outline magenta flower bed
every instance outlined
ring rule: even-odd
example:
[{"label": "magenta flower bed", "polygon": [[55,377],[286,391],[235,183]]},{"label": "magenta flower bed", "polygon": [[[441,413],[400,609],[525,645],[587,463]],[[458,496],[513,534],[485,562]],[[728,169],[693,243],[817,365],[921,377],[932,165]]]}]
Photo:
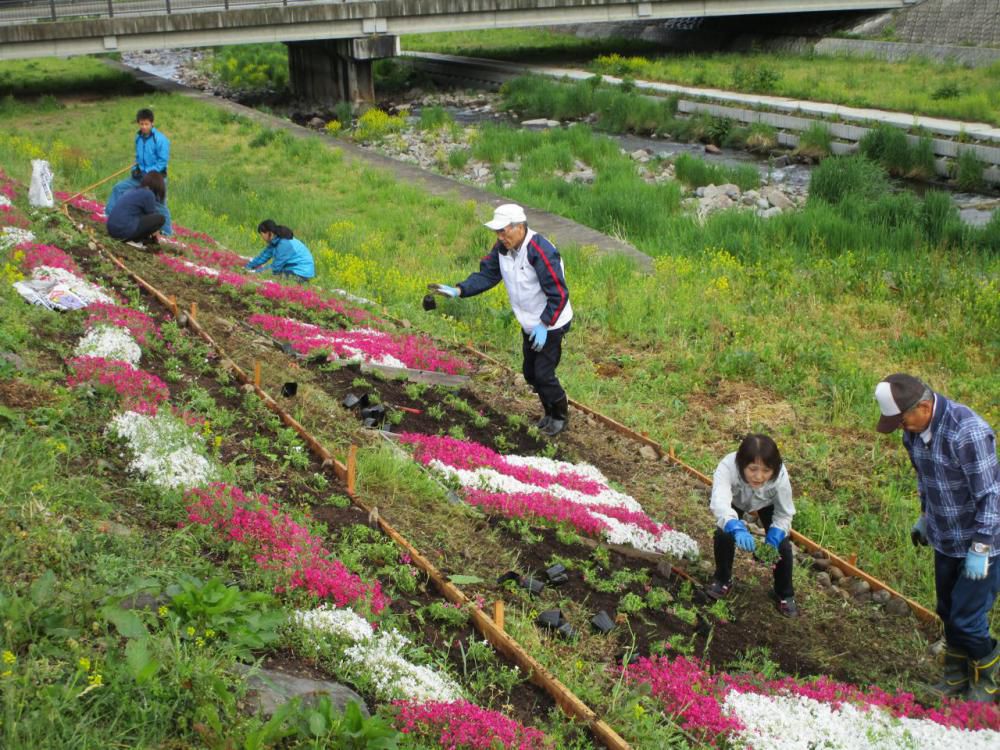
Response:
[{"label": "magenta flower bed", "polygon": [[721,707],[725,692],[724,686],[704,669],[697,660],[678,657],[671,661],[665,657],[654,657],[649,658],[643,657],[635,664],[624,669],[626,681],[632,684],[645,684],[649,686],[652,695],[662,703],[664,712],[674,717],[678,724],[701,741],[713,746],[731,733],[743,730],[743,724],[723,714]]},{"label": "magenta flower bed", "polygon": [[360,358],[366,361],[378,363],[390,356],[409,368],[438,371],[453,374],[469,370],[466,363],[438,349],[425,336],[395,335],[370,329],[335,331],[283,317],[256,314],[249,317],[248,322],[266,331],[276,338],[288,342],[294,350],[304,355],[317,351],[329,351],[338,359],[351,359]]},{"label": "magenta flower bed", "polygon": [[198,242],[209,243],[215,244],[215,240],[209,235],[205,233],[196,231],[177,224],[173,224],[173,229],[175,236],[182,237]]},{"label": "magenta flower bed", "polygon": [[587,507],[567,502],[547,493],[500,493],[477,489],[465,489],[464,493],[465,499],[469,504],[509,518],[530,518],[570,524],[580,532],[596,536],[608,528],[607,524],[590,513]]},{"label": "magenta flower bed", "polygon": [[50,245],[28,242],[17,245],[16,249],[24,253],[22,267],[27,273],[39,266],[46,266],[54,268],[61,268],[82,277],[82,273],[73,259],[60,248]]},{"label": "magenta flower bed", "polygon": [[243,269],[247,263],[246,259],[236,254],[226,250],[219,250],[202,248],[197,246],[187,246],[187,248],[199,262],[227,270],[239,269]]},{"label": "magenta flower bed", "polygon": [[241,288],[257,283],[249,277],[229,271],[220,271],[198,266],[178,257],[160,253],[156,256],[159,261],[175,272],[199,278],[213,280],[216,284]]},{"label": "magenta flower bed", "polygon": [[366,310],[352,307],[332,298],[324,298],[316,292],[298,284],[286,286],[273,281],[264,281],[257,290],[260,295],[273,301],[290,303],[299,305],[307,309],[330,311],[344,316],[353,323],[372,322],[381,322]]},{"label": "magenta flower bed", "polygon": [[464,469],[491,468],[525,483],[547,488],[554,484],[589,495],[598,495],[604,488],[601,484],[581,475],[568,471],[552,474],[532,467],[510,464],[502,456],[486,446],[445,436],[432,436],[413,433],[404,433],[399,436],[402,442],[413,445],[415,458],[425,465],[436,459],[456,468]]},{"label": "magenta flower bed", "polygon": [[82,356],[71,359],[67,363],[73,371],[67,379],[68,385],[75,386],[85,383],[109,387],[121,398],[123,406],[127,410],[155,416],[159,404],[167,400],[169,396],[169,391],[165,383],[153,374],[137,368],[126,362],[118,360],[109,360],[99,357]]},{"label": "magenta flower bed", "polygon": [[189,490],[185,495],[189,523],[210,527],[221,533],[224,539],[245,548],[261,568],[278,573],[282,581],[275,587],[277,592],[301,590],[341,606],[367,601],[375,614],[381,611],[390,603],[377,580],[369,586],[336,559],[332,559],[319,538],[280,510],[279,506],[265,495],[247,495],[238,487],[214,482],[207,487]]},{"label": "magenta flower bed", "polygon": [[96,302],[88,305],[87,310],[89,314],[85,324],[87,328],[100,324],[107,324],[128,329],[132,336],[140,345],[145,346],[150,339],[161,339],[161,334],[159,328],[152,317],[142,312],[128,307],[104,303]]},{"label": "magenta flower bed", "polygon": [[946,726],[970,730],[989,730],[1000,731],[1000,707],[990,704],[951,700],[944,701],[940,707],[927,708],[917,703],[912,693],[903,692],[892,694],[875,687],[866,690],[822,676],[811,681],[800,681],[790,677],[769,681],[743,675],[722,675],[721,679],[733,690],[769,695],[774,694],[788,694],[802,696],[837,707],[845,703],[864,708],[881,707],[895,716],[926,720]]},{"label": "magenta flower bed", "polygon": [[551,750],[551,744],[547,743],[544,734],[536,729],[524,726],[500,713],[482,708],[466,701],[417,703],[404,701],[394,703],[399,709],[394,724],[401,732],[428,740],[447,750]]},{"label": "magenta flower bed", "polygon": [[[89,218],[95,222],[104,223],[107,221],[107,217],[104,213],[104,204],[81,196],[77,196],[68,204],[74,207],[89,214]],[[69,193],[57,191],[53,194],[58,200],[63,201],[70,197]]]}]

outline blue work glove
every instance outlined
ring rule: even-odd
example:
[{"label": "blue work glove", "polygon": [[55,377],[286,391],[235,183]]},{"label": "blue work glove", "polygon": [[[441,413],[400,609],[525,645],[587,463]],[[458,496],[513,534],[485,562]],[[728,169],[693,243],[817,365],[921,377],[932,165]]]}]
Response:
[{"label": "blue work glove", "polygon": [[928,546],[929,543],[926,534],[926,516],[922,514],[914,525],[911,530],[911,540],[914,546]]},{"label": "blue work glove", "polygon": [[739,548],[752,553],[756,547],[754,539],[743,522],[737,519],[731,519],[724,527],[725,532],[731,534],[734,538],[736,544]]},{"label": "blue work glove", "polygon": [[965,558],[964,569],[963,573],[966,578],[976,581],[985,579],[989,565],[989,557],[988,553],[984,553],[976,552],[970,549]]},{"label": "blue work glove", "polygon": [[543,324],[539,322],[533,329],[529,337],[530,346],[533,351],[538,352],[542,351],[547,339],[547,327]]},{"label": "blue work glove", "polygon": [[773,525],[768,528],[765,538],[765,542],[773,547],[777,549],[787,536],[787,533],[783,530]]},{"label": "blue work glove", "polygon": [[451,286],[440,284],[429,284],[427,289],[437,294],[453,298],[458,298],[460,295],[460,289]]}]

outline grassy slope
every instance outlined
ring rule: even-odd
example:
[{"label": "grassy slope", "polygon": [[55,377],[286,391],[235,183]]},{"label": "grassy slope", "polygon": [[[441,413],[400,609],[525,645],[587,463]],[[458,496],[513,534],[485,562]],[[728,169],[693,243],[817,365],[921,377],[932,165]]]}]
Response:
[{"label": "grassy slope", "polygon": [[[974,69],[916,58],[901,62],[783,53],[730,54],[712,53],[670,55],[647,44],[614,40],[587,40],[543,30],[525,29],[518,30],[447,33],[407,36],[402,42],[405,49],[505,59],[559,61],[580,60],[592,61],[593,71],[686,85],[749,91],[861,107],[872,107],[972,121],[1000,124],[1000,64]],[[625,58],[629,53],[646,55]]]},{"label": "grassy slope", "polygon": [[[652,277],[637,276],[625,261],[599,259],[585,249],[564,247],[578,318],[561,370],[573,395],[676,447],[692,463],[707,472],[747,429],[769,429],[783,446],[798,494],[798,528],[841,551],[858,551],[861,564],[929,603],[932,599],[928,562],[903,543],[916,506],[911,470],[895,440],[875,437],[871,387],[887,370],[919,371],[944,392],[968,403],[997,425],[998,261],[936,252],[827,254],[822,233],[801,244],[746,248],[741,255],[723,251],[712,237],[703,246],[674,256],[666,248]],[[324,280],[382,300],[398,313],[441,335],[491,344],[516,363],[514,326],[502,291],[445,307],[446,316],[428,316],[418,310],[426,282],[459,279],[473,267],[489,239],[472,204],[431,197],[384,174],[348,163],[322,144],[269,134],[203,105],[164,95],[99,104],[77,103],[60,112],[28,107],[6,111],[0,141],[0,165],[24,180],[29,156],[48,153],[59,172],[59,187],[81,187],[121,166],[130,152],[132,115],[138,105],[153,103],[160,127],[174,139],[170,201],[178,222],[206,230],[239,251],[256,249],[255,223],[270,216],[295,228],[315,251]]]}]

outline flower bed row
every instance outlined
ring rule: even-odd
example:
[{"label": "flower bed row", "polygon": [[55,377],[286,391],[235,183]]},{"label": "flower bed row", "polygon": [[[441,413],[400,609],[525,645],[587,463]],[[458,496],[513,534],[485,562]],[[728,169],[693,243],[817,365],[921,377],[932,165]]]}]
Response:
[{"label": "flower bed row", "polygon": [[629,545],[641,550],[692,558],[698,556],[698,545],[691,537],[649,517],[635,498],[612,488],[599,470],[587,464],[573,464],[540,457],[501,456],[486,446],[446,436],[431,436],[404,432],[399,439],[412,447],[416,460],[459,482],[469,503],[509,517],[541,519],[569,524],[581,533],[601,536],[611,543]]},{"label": "flower bed row", "polygon": [[1000,709],[990,704],[949,701],[940,708],[923,708],[910,693],[891,694],[873,687],[867,691],[825,678],[807,682],[791,678],[769,680],[760,675],[713,675],[695,658],[650,657],[624,668],[624,677],[629,683],[645,685],[682,728],[707,744],[745,745],[759,750],[816,747],[816,740],[822,737],[822,747],[834,750],[861,748],[909,748],[930,750],[943,747],[994,748],[1000,744]]},{"label": "flower bed row", "polygon": [[329,361],[342,360],[359,360],[377,365],[438,371],[450,374],[455,374],[468,371],[468,364],[436,348],[427,336],[417,335],[395,335],[368,328],[334,331],[285,317],[256,314],[247,319],[250,324],[258,327],[278,339],[286,342],[298,353],[308,355],[318,352],[329,352]]}]

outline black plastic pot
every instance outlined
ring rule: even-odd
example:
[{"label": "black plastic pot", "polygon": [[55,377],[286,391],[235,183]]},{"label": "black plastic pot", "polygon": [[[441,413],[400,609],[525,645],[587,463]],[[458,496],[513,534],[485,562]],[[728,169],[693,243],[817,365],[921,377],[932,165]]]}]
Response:
[{"label": "black plastic pot", "polygon": [[319,365],[326,364],[329,360],[329,355],[325,353],[313,355],[307,359],[307,363],[314,365]]},{"label": "black plastic pot", "polygon": [[497,583],[501,585],[509,581],[514,581],[519,583],[521,578],[520,574],[515,571],[509,571],[503,574],[497,579]]},{"label": "black plastic pot", "polygon": [[594,629],[602,634],[606,634],[612,631],[616,625],[614,621],[605,610],[601,610],[592,618],[590,622]]},{"label": "black plastic pot", "polygon": [[551,585],[560,585],[569,581],[567,571],[564,565],[557,563],[546,570],[545,573],[548,580]]},{"label": "black plastic pot", "polygon": [[361,419],[367,419],[371,418],[379,421],[383,420],[385,416],[385,407],[381,404],[376,404],[374,405],[368,406],[361,409]]},{"label": "black plastic pot", "polygon": [[544,582],[531,576],[526,576],[520,580],[521,586],[527,590],[531,594],[536,596],[540,595],[545,586]]},{"label": "black plastic pot", "polygon": [[540,627],[555,630],[560,628],[564,622],[560,608],[542,611],[535,620],[535,624]]},{"label": "black plastic pot", "polygon": [[377,424],[377,420],[369,417],[363,420],[363,426],[367,428],[374,428]]},{"label": "black plastic pot", "polygon": [[563,624],[558,627],[557,631],[560,636],[568,640],[575,638],[576,634],[575,630],[569,622],[563,622]]},{"label": "black plastic pot", "polygon": [[344,407],[349,409],[359,405],[361,399],[354,394],[348,393],[341,402]]},{"label": "black plastic pot", "polygon": [[294,397],[297,393],[297,382],[288,382],[282,385],[281,391],[281,395],[287,398]]},{"label": "black plastic pot", "polygon": [[294,355],[294,349],[290,343],[285,342],[279,345],[280,350],[287,355]]},{"label": "black plastic pot", "polygon": [[433,294],[428,294],[423,297],[422,304],[424,311],[430,311],[436,309],[436,302]]}]

